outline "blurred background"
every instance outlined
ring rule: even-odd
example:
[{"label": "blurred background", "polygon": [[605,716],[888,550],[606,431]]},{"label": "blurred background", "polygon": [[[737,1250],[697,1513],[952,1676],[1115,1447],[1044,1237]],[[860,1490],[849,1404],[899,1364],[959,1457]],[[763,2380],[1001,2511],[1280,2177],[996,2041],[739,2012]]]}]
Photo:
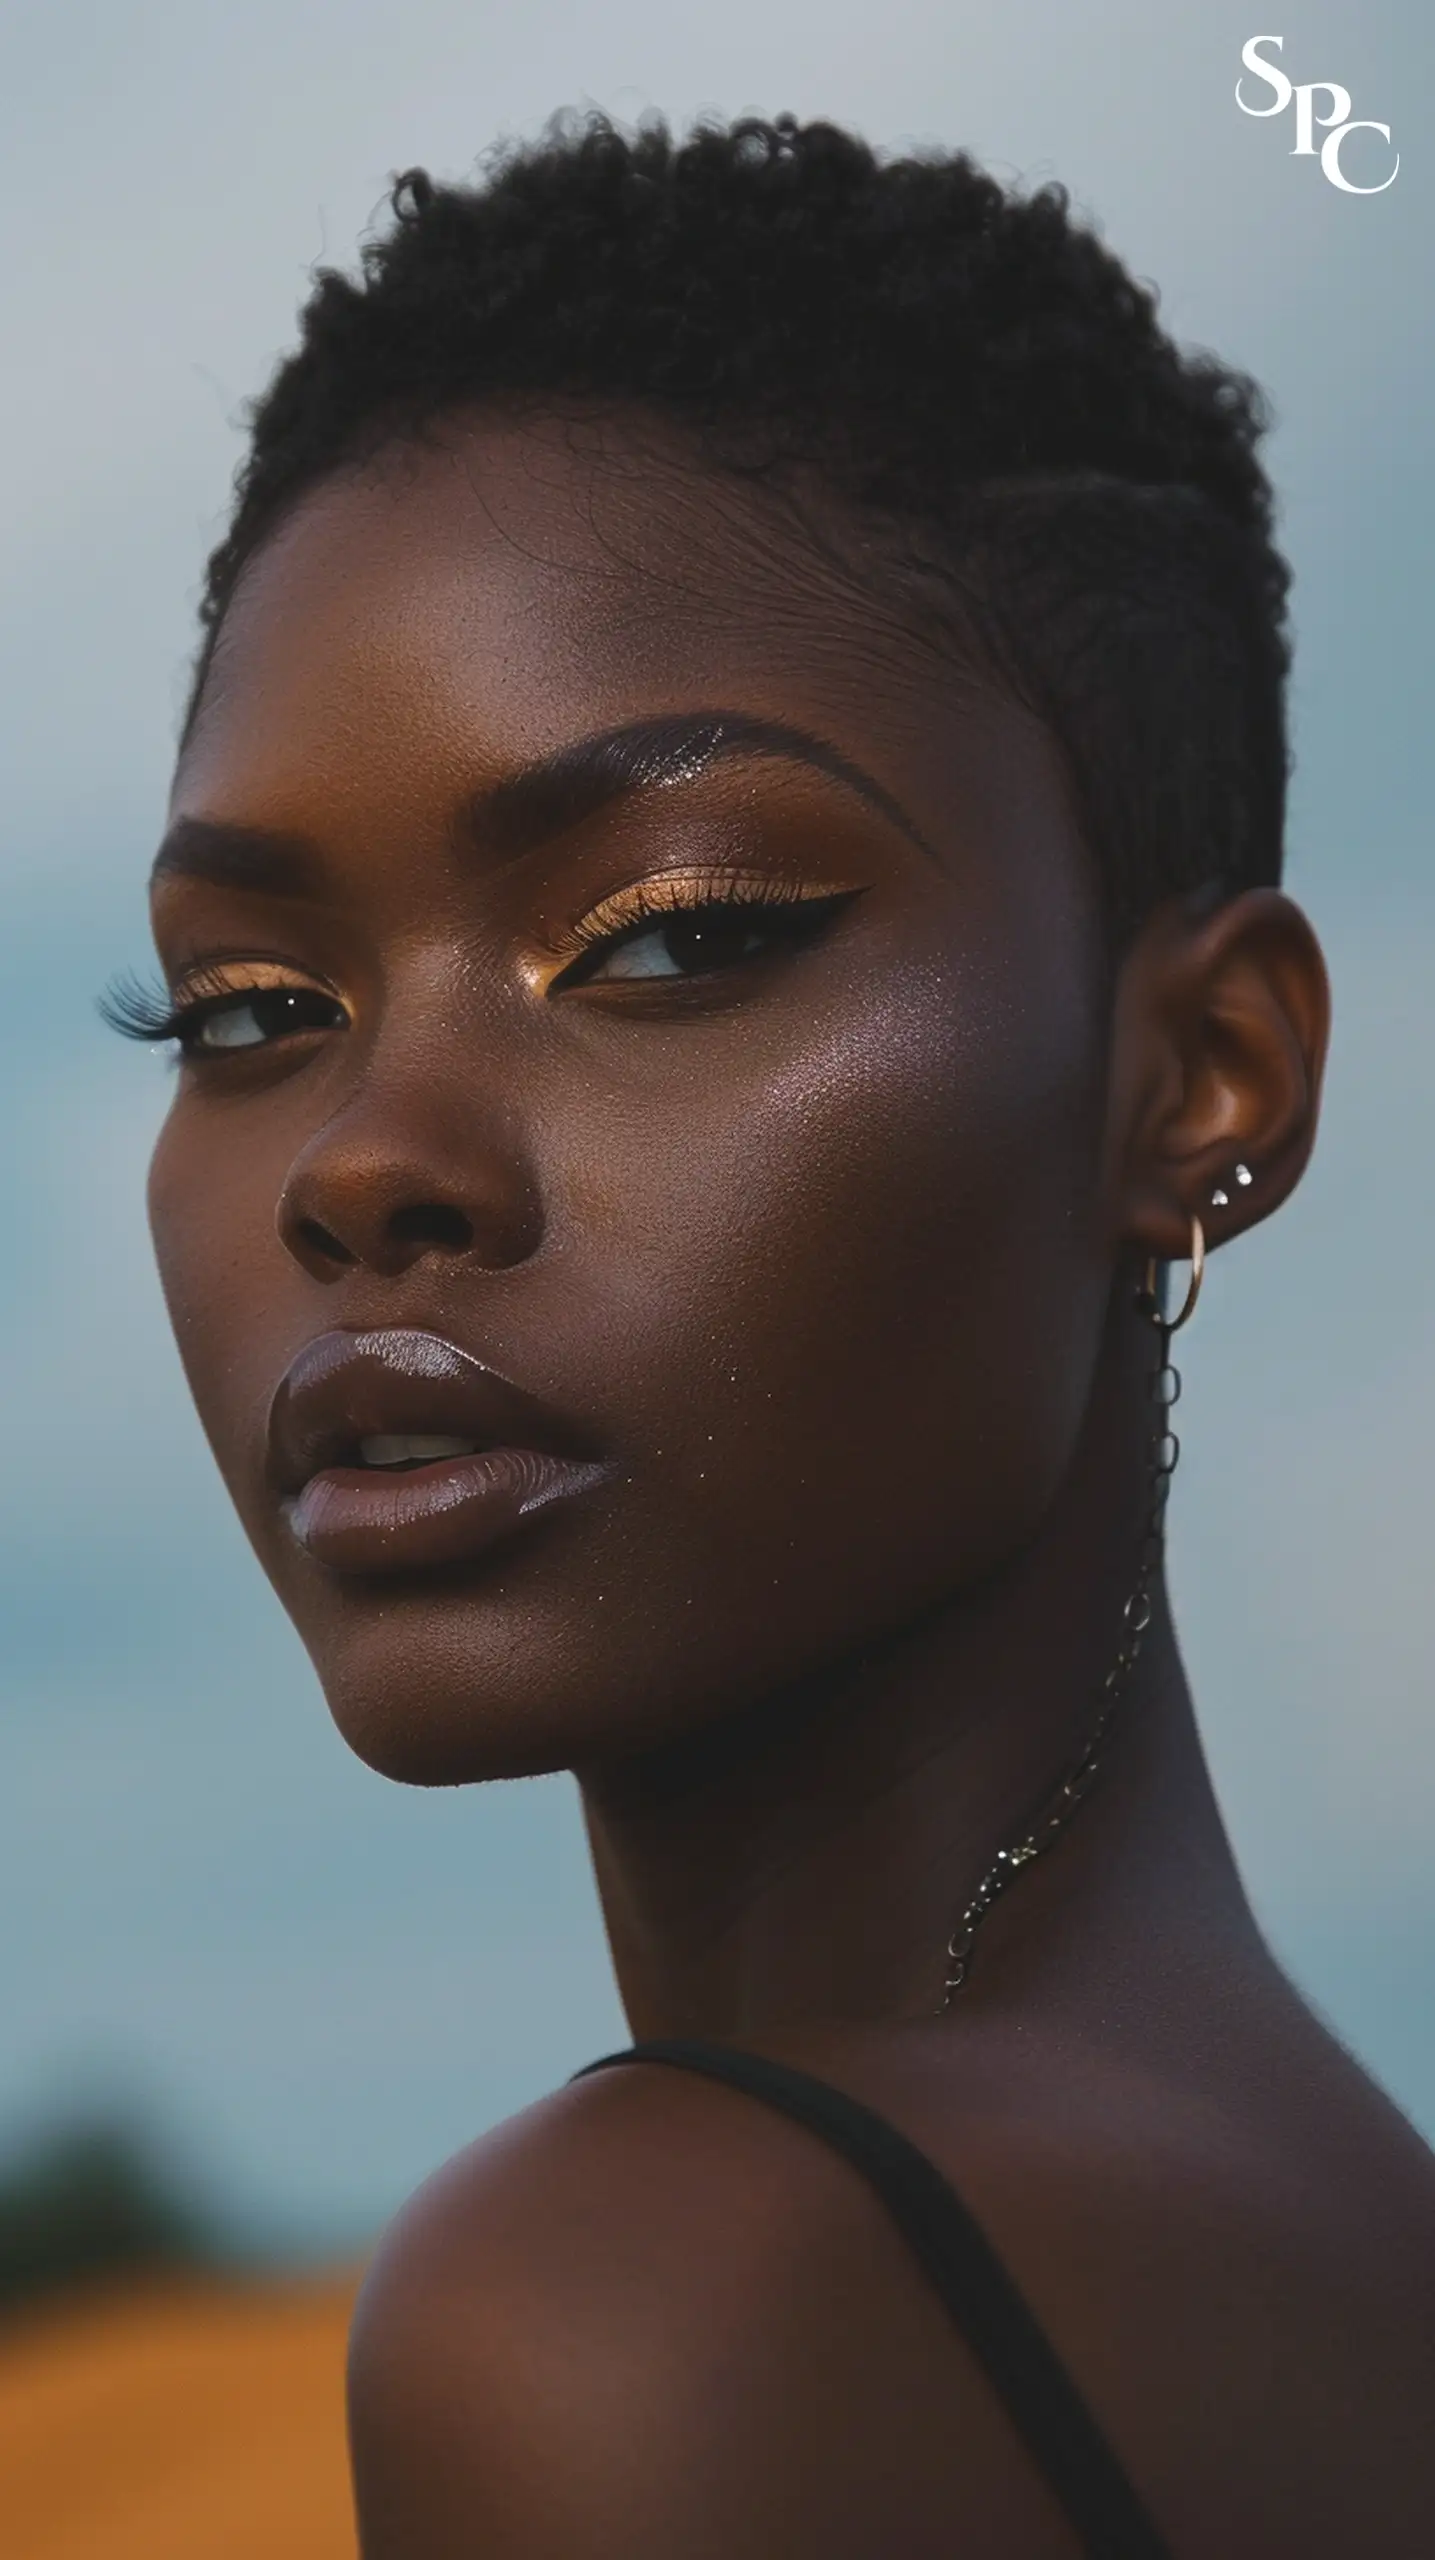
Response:
[{"label": "blurred background", "polygon": [[[1291,120],[1243,116],[1232,94],[1255,19],[1221,1],[736,0],[708,13],[666,0],[245,0],[51,0],[0,27],[0,193],[4,193],[0,811],[4,1407],[10,1456],[0,1476],[0,2486],[14,2559],[347,2551],[337,2393],[346,2290],[372,2232],[444,2154],[624,2036],[568,1782],[435,1795],[392,1789],[349,1758],[223,1500],[182,1387],[150,1265],[140,1194],[167,1070],[101,1029],[92,998],[114,968],[146,958],[141,880],[159,834],[203,554],[219,532],[247,397],[268,376],[317,261],[348,261],[397,169],[463,175],[495,136],[531,133],[557,105],[829,114],[885,145],[964,144],[1004,179],[1059,179],[1161,299],[1169,328],[1251,368],[1269,389],[1297,631],[1291,881],[1326,937],[1337,1021],[1324,1143],[1297,1203],[1215,1266],[1189,1350],[1173,1554],[1177,1603],[1220,1793],[1260,1915],[1302,1987],[1426,2132],[1435,2135],[1434,1621],[1427,1605],[1435,1340],[1432,1308],[1435,907],[1425,821],[1431,441],[1435,17],[1421,0],[1305,0],[1276,13],[1292,78],[1343,82],[1359,116],[1391,123],[1403,165],[1386,193],[1343,195],[1292,150]],[[1378,135],[1352,136],[1346,174],[1374,186],[1391,165]]]}]

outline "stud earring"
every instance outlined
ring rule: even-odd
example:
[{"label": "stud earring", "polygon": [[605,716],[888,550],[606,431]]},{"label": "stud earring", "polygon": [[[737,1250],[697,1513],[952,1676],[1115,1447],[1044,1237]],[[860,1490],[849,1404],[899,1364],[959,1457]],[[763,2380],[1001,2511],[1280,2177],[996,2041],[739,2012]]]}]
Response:
[{"label": "stud earring", "polygon": [[[1238,1186],[1245,1188],[1252,1184],[1254,1177],[1249,1167],[1242,1163],[1237,1163],[1233,1169],[1234,1179]],[[1223,1209],[1230,1205],[1230,1195],[1224,1187],[1218,1187],[1211,1196],[1212,1206]]]}]

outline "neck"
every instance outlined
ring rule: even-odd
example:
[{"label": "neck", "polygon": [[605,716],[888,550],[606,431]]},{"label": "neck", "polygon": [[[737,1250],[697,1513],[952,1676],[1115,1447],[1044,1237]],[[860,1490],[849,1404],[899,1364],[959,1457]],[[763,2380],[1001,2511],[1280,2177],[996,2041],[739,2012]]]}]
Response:
[{"label": "neck", "polygon": [[[936,2014],[942,2001],[947,1939],[999,1847],[1016,1838],[1086,1742],[1117,1647],[1148,1516],[1149,1483],[1139,1459],[1149,1425],[1150,1350],[1127,1332],[1110,1346],[1073,1465],[1038,1535],[996,1575],[835,1665],[694,1735],[583,1775],[584,1812],[620,1991],[635,2038],[687,2032],[748,2041],[810,2027],[894,2024]],[[1148,2038],[1182,2008],[1180,1977],[1209,1978],[1213,1948],[1255,1956],[1261,1948],[1212,1793],[1160,1577],[1149,1630],[1111,1722],[1096,1783],[1059,1840],[1019,1875],[979,1929],[963,2012],[1054,2015],[1070,2026],[1119,2021]]]}]

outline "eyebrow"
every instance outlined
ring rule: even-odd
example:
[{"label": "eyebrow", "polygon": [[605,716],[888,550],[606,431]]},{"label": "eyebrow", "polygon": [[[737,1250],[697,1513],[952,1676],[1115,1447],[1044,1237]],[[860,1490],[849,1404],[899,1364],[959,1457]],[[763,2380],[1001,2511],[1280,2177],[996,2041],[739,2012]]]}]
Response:
[{"label": "eyebrow", "polygon": [[151,867],[150,887],[168,878],[184,878],[261,895],[300,898],[319,894],[324,870],[318,849],[306,836],[232,821],[213,821],[186,815],[175,822],[167,832]]},{"label": "eyebrow", "polygon": [[[933,862],[939,857],[887,787],[828,742],[794,725],[737,712],[708,711],[645,718],[572,743],[480,789],[466,801],[453,831],[460,849],[480,849],[502,863],[516,861],[628,795],[693,779],[727,756],[761,757],[803,765],[835,780],[893,825]],[[153,864],[151,883],[177,876],[270,896],[313,897],[322,885],[323,859],[315,843],[298,834],[239,823],[183,817],[168,831]]]},{"label": "eyebrow", "polygon": [[726,756],[761,757],[804,765],[834,779],[892,823],[934,861],[937,856],[901,805],[881,783],[828,742],[800,727],[729,710],[648,717],[574,743],[473,794],[461,821],[463,833],[503,860],[515,859],[636,791],[691,780]]}]

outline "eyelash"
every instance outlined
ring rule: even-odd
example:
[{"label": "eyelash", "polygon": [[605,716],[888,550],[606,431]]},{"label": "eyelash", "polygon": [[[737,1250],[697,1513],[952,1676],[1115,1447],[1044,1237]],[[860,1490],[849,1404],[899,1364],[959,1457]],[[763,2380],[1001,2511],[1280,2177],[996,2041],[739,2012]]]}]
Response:
[{"label": "eyelash", "polygon": [[109,1027],[128,1038],[151,1044],[181,1040],[196,1033],[207,1018],[222,1007],[265,996],[310,994],[337,1003],[318,987],[278,983],[248,987],[236,986],[221,967],[191,971],[185,981],[185,998],[177,1003],[163,983],[147,983],[133,972],[120,975],[100,996],[98,1010]]},{"label": "eyelash", "polygon": [[813,932],[839,901],[832,893],[816,893],[774,876],[717,870],[644,880],[604,901],[572,928],[567,938],[570,955],[552,984],[583,983],[573,975],[597,957],[640,937],[653,926],[681,918],[685,920],[736,907],[785,910],[795,924],[804,910]]},{"label": "eyelash", "polygon": [[[639,937],[654,924],[738,907],[783,909],[814,933],[849,893],[816,893],[776,878],[718,871],[644,882],[601,903],[567,935],[570,955],[551,984],[582,983],[585,965]],[[324,990],[276,985],[237,988],[218,965],[189,973],[179,1002],[163,984],[147,983],[131,971],[114,980],[98,1000],[101,1017],[120,1035],[149,1045],[193,1039],[206,1019],[224,1006],[262,995],[311,992],[322,997]]]}]

